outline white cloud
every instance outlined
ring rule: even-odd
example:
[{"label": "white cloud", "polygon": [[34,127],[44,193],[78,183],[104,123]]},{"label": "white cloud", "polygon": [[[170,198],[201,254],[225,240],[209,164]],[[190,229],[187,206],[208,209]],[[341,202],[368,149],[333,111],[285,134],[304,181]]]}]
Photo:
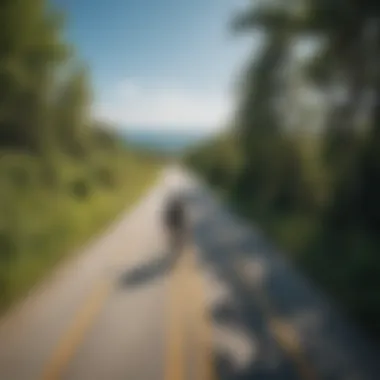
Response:
[{"label": "white cloud", "polygon": [[162,128],[176,130],[201,130],[214,131],[223,128],[227,123],[232,111],[232,102],[229,97],[222,93],[187,90],[180,89],[174,86],[143,86],[129,80],[125,80],[117,85],[106,103],[99,104],[95,110],[95,115],[99,118],[125,128],[155,129]]}]

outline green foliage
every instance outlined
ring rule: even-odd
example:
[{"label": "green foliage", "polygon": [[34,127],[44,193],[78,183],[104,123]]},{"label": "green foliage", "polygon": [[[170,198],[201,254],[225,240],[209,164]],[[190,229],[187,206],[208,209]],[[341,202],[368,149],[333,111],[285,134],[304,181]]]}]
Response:
[{"label": "green foliage", "polygon": [[47,134],[48,101],[51,94],[51,83],[54,79],[52,73],[61,64],[68,54],[69,47],[61,38],[61,23],[57,13],[50,11],[42,0],[21,0],[11,1],[2,1],[0,13],[0,140],[1,146],[7,146],[27,148],[35,151],[41,149],[40,143]]},{"label": "green foliage", "polygon": [[132,151],[122,144],[110,127],[90,121],[91,89],[88,71],[74,56],[71,48],[62,37],[62,16],[45,0],[5,0],[0,2],[0,309],[7,306],[25,292],[73,248],[97,231],[127,205],[134,201],[142,189],[150,182],[160,163],[140,152]]},{"label": "green foliage", "polygon": [[[1,191],[0,206],[0,309],[7,306],[26,291],[71,250],[99,230],[127,206],[134,202],[144,188],[150,184],[158,170],[160,163],[155,163],[153,157],[149,160],[134,152],[134,160],[124,159],[125,172],[120,177],[117,185],[109,186],[109,176],[115,179],[118,173],[110,168],[106,168],[105,184],[97,182],[88,163],[78,166],[75,160],[66,160],[61,164],[59,188],[52,190],[45,186],[40,175],[44,166],[41,161],[29,162],[30,158],[12,155],[10,157],[4,156],[0,166]],[[28,167],[28,163],[35,169],[21,172],[28,174],[29,185],[20,187],[19,183],[11,181],[4,173],[13,173],[14,168]],[[14,164],[18,157],[18,165]]]},{"label": "green foliage", "polygon": [[115,176],[109,168],[105,167],[101,167],[97,169],[96,174],[96,179],[100,185],[106,188],[111,188],[115,187],[116,183],[115,182]]},{"label": "green foliage", "polygon": [[[374,336],[380,337],[379,321],[380,315],[380,255],[380,241],[378,234],[380,227],[380,112],[378,101],[380,97],[380,69],[378,62],[380,51],[380,9],[373,0],[364,1],[313,0],[305,2],[275,0],[254,5],[234,21],[235,30],[252,32],[259,30],[263,36],[262,45],[242,77],[240,102],[230,134],[213,140],[189,153],[186,161],[219,192],[223,193],[239,211],[261,223],[270,235],[287,250],[296,263],[327,289]],[[338,84],[348,94],[341,103],[331,100],[330,106],[324,113],[324,123],[321,133],[317,135],[304,124],[302,133],[289,128],[285,121],[289,111],[278,106],[278,102],[292,95],[287,89],[284,71],[290,68],[306,69],[309,88],[318,89],[327,98]],[[321,42],[307,59],[298,60],[292,46],[300,41],[309,42],[311,37]],[[356,117],[361,114],[368,90],[372,91],[376,102],[366,108],[366,123],[369,127],[364,130]],[[239,156],[239,164],[232,166],[226,141],[232,141],[234,155]]]},{"label": "green foliage", "polygon": [[90,186],[90,184],[85,179],[81,178],[76,178],[78,179],[73,180],[68,190],[71,195],[76,199],[80,200],[84,200],[89,196],[91,191]]},{"label": "green foliage", "polygon": [[228,189],[235,183],[242,164],[242,157],[236,137],[234,135],[226,134],[228,135],[219,136],[216,140],[212,140],[205,143],[195,151],[190,151],[188,155],[185,158],[186,163],[193,167],[201,169],[200,174],[211,182],[216,187],[222,189]]},{"label": "green foliage", "polygon": [[81,158],[85,157],[86,153],[86,146],[89,141],[89,127],[88,112],[91,99],[87,75],[86,71],[81,68],[73,72],[61,86],[60,90],[57,97],[56,112],[57,143],[68,154]]}]

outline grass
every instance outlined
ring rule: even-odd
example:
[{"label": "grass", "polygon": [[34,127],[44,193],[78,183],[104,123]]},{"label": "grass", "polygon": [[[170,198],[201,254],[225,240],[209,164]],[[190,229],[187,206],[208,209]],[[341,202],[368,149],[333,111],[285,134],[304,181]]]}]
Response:
[{"label": "grass", "polygon": [[[7,192],[7,197],[3,196],[1,204],[0,225],[0,310],[3,311],[27,293],[32,287],[38,283],[60,262],[108,225],[117,215],[136,202],[142,194],[152,183],[161,167],[161,163],[149,157],[141,157],[135,156],[133,160],[130,156],[124,163],[124,172],[119,178],[117,185],[109,186],[95,186],[90,182],[91,186],[84,197],[73,196],[71,187],[61,186],[53,191],[44,189],[40,186],[19,187],[18,191]],[[3,172],[1,178],[5,178]]]}]

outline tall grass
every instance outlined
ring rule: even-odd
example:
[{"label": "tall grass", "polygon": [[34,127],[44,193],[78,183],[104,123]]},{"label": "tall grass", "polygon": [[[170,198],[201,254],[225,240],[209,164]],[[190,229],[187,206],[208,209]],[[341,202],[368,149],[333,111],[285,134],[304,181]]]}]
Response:
[{"label": "tall grass", "polygon": [[59,184],[53,188],[41,184],[41,164],[32,157],[16,155],[0,157],[0,208],[0,310],[4,310],[23,295],[49,272],[54,266],[104,227],[121,212],[136,201],[141,194],[152,182],[162,164],[149,157],[140,156],[135,153],[125,155],[118,160],[111,160],[108,166],[95,166],[96,170],[91,170],[88,163],[80,165],[66,162],[61,168]]}]

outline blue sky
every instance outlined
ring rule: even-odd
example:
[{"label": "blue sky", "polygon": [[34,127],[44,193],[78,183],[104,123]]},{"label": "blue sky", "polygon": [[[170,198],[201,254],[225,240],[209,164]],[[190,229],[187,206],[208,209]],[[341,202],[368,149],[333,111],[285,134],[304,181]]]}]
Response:
[{"label": "blue sky", "polygon": [[234,13],[248,4],[247,0],[53,0],[67,15],[67,35],[77,48],[79,55],[90,65],[95,91],[94,114],[123,127],[154,129],[160,128],[182,130],[197,129],[214,130],[224,126],[235,105],[231,90],[239,70],[252,48],[252,42],[246,38],[235,36],[229,31],[229,24]]}]

